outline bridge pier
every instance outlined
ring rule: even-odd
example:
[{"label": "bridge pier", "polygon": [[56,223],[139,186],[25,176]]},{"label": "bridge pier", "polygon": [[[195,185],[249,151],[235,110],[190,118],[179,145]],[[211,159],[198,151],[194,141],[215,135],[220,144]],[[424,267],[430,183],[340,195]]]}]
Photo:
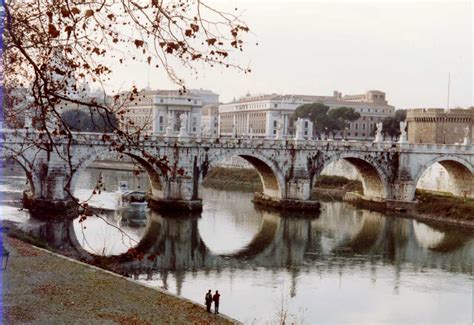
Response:
[{"label": "bridge pier", "polygon": [[395,201],[407,202],[410,201],[414,202],[415,200],[416,184],[415,182],[410,180],[408,181],[403,180],[403,181],[397,180],[399,181],[395,181],[392,185],[392,189],[393,199]]},{"label": "bridge pier", "polygon": [[149,207],[158,212],[195,212],[197,213],[202,211],[202,201],[198,196],[197,189],[195,185],[195,181],[189,177],[176,177],[166,181],[163,187],[163,191],[157,192],[148,196]]},{"label": "bridge pier", "polygon": [[148,197],[148,204],[151,209],[158,212],[183,212],[198,213],[202,211],[203,204],[201,199],[192,200],[174,199],[168,199]]},{"label": "bridge pier", "polygon": [[38,197],[27,190],[23,194],[23,206],[30,211],[32,217],[38,219],[49,221],[67,220],[74,219],[79,216],[79,205],[72,199],[52,199],[42,198]]},{"label": "bridge pier", "polygon": [[259,205],[281,210],[294,211],[320,211],[320,204],[318,201],[310,200],[311,191],[310,190],[310,180],[304,179],[295,179],[290,181],[286,182],[285,186],[286,186],[283,197],[281,198],[269,194],[264,191],[263,193],[255,193],[253,202]]}]

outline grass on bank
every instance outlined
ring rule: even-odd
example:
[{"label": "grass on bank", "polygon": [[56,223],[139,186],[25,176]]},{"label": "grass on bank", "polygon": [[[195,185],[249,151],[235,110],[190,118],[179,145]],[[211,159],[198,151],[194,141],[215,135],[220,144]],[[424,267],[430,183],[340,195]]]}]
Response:
[{"label": "grass on bank", "polygon": [[[207,187],[223,190],[258,191],[262,191],[262,184],[258,173],[255,169],[233,168],[215,167],[210,170],[204,180],[203,185]],[[340,189],[345,191],[343,192],[352,191],[362,192],[362,185],[360,181],[347,179],[346,177],[336,176],[320,175],[315,182],[315,188],[329,189],[333,190]]]},{"label": "grass on bank", "polygon": [[417,212],[423,214],[437,215],[455,219],[468,220],[474,220],[474,198],[462,198],[453,196],[451,193],[441,192],[434,192],[417,189],[416,194],[419,203],[417,206]]},{"label": "grass on bank", "polygon": [[233,168],[213,167],[208,173],[204,179],[203,184],[204,186],[220,190],[243,191],[248,191],[253,192],[258,191],[262,191],[262,185],[259,174],[255,169]]},{"label": "grass on bank", "polygon": [[345,191],[353,191],[362,192],[362,183],[357,180],[351,180],[347,178],[340,176],[324,175],[320,175],[316,180],[314,188],[335,189],[342,189]]}]

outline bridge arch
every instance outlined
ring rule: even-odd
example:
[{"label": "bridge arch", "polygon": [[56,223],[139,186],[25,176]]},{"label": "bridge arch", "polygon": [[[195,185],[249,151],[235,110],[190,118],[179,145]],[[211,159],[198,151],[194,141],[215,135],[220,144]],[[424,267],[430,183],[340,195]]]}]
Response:
[{"label": "bridge arch", "polygon": [[[213,166],[217,163],[227,158],[237,156],[243,159],[253,166],[258,173],[263,187],[263,194],[280,199],[284,197],[285,181],[283,172],[271,161],[271,159],[261,154],[257,153],[252,150],[251,151],[245,150],[237,150],[233,149],[231,150],[219,151],[210,155],[208,159],[209,166]],[[203,172],[201,180],[206,176]]]},{"label": "bridge arch", "polygon": [[267,212],[262,212],[262,222],[258,230],[248,244],[244,247],[235,252],[228,254],[223,254],[223,256],[239,260],[239,259],[248,260],[257,256],[261,254],[274,242],[278,231],[281,225],[281,218],[279,218],[274,214]]},{"label": "bridge arch", "polygon": [[466,160],[456,156],[440,156],[435,158],[434,158],[423,164],[418,166],[414,173],[413,179],[414,185],[412,196],[414,199],[416,188],[420,180],[429,169],[437,163],[441,165],[447,172],[451,182],[451,191],[455,196],[474,197],[474,165]]},{"label": "bridge arch", "polygon": [[340,160],[346,161],[356,169],[362,180],[363,191],[363,195],[372,198],[390,198],[392,194],[390,188],[389,180],[383,168],[378,164],[373,162],[368,158],[363,155],[361,155],[350,153],[342,153],[331,156],[324,164],[322,168],[319,169],[319,173],[315,175],[317,177],[331,164]]},{"label": "bridge arch", "polygon": [[150,163],[146,159],[142,157],[140,152],[127,152],[119,153],[111,150],[107,147],[101,147],[101,148],[93,150],[84,156],[77,158],[78,160],[75,164],[75,170],[74,170],[68,187],[73,191],[76,186],[82,173],[88,167],[96,160],[115,159],[120,155],[128,156],[138,163],[146,171],[151,185],[151,189],[153,197],[163,197],[164,188],[161,173]]}]

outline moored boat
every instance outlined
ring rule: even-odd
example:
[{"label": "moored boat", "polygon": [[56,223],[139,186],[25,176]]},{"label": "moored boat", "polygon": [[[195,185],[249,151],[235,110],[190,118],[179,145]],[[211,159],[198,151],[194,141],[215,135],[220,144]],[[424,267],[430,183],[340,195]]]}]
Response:
[{"label": "moored boat", "polygon": [[146,210],[148,203],[146,199],[146,193],[143,191],[129,190],[128,183],[127,181],[119,181],[119,188],[117,192],[118,196],[118,207],[121,208],[130,210],[141,211]]}]

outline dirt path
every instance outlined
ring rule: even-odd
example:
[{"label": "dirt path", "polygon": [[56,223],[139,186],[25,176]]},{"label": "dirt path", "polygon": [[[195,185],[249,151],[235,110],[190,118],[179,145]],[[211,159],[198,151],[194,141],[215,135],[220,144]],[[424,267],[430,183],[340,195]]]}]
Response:
[{"label": "dirt path", "polygon": [[7,270],[2,272],[3,298],[3,324],[120,324],[124,325],[153,324],[233,324],[235,321],[207,313],[204,307],[133,282],[125,278],[61,257],[18,240],[7,237],[4,244],[10,252]]}]

